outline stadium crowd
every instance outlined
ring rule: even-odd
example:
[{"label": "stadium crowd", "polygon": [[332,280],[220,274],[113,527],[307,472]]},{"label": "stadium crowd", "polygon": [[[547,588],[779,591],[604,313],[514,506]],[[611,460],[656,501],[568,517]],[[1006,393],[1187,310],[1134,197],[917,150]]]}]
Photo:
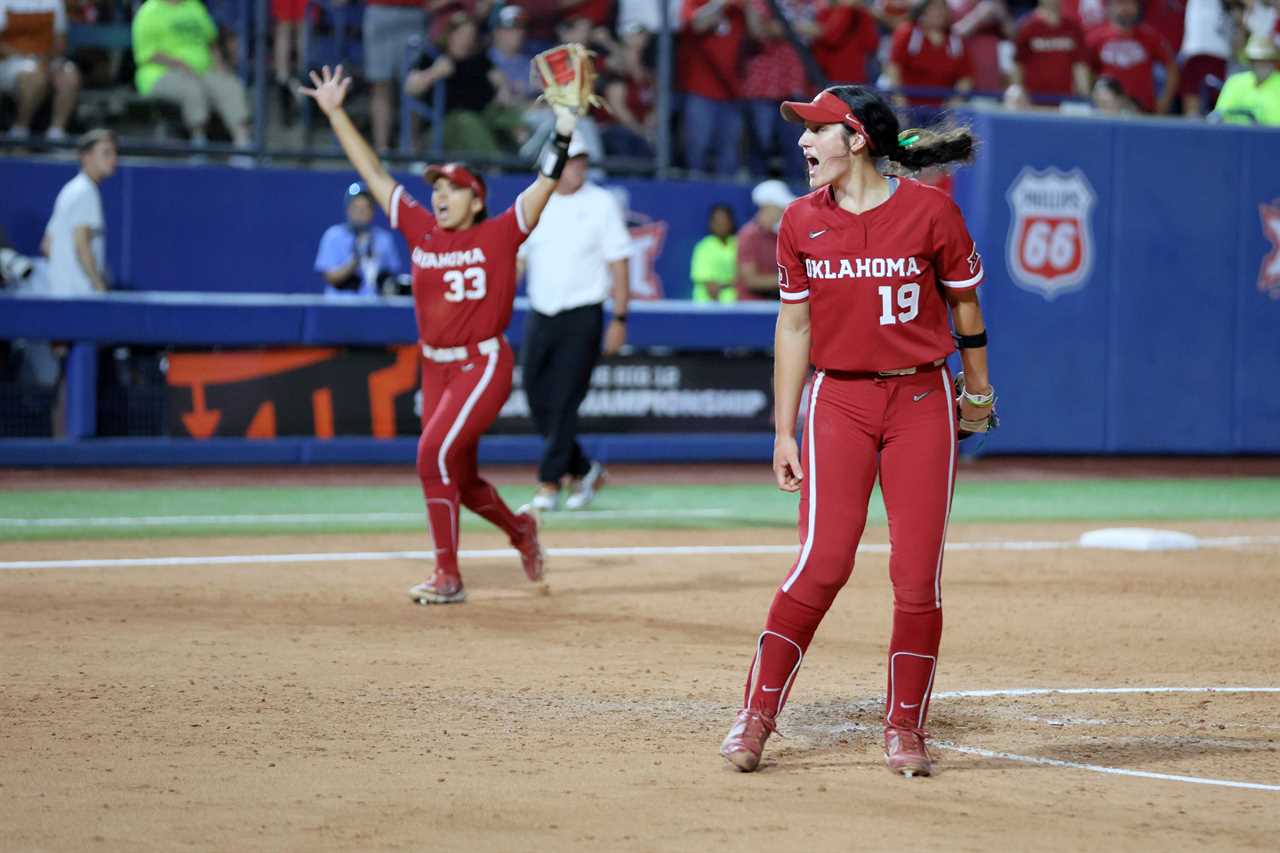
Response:
[{"label": "stadium crowd", "polygon": [[[778,157],[793,141],[776,110],[779,99],[808,96],[824,82],[874,82],[889,89],[912,123],[929,123],[947,107],[976,97],[1014,109],[1100,114],[1174,114],[1198,119],[1216,108],[1227,121],[1280,123],[1280,0],[667,0],[676,38],[673,102],[675,162],[694,173],[800,176],[800,158]],[[370,132],[378,149],[391,149],[400,96],[422,99],[442,114],[445,150],[508,155],[539,145],[547,123],[534,107],[527,69],[533,53],[561,41],[583,41],[599,53],[599,94],[609,107],[595,110],[586,129],[594,155],[651,158],[656,141],[659,78],[655,32],[661,28],[661,0],[364,0],[272,0],[272,126],[297,121],[296,86],[327,44],[351,65],[368,89]],[[242,53],[252,42],[246,0],[0,0],[0,125],[10,139],[65,139],[83,88],[127,83],[138,100],[166,104],[186,137],[199,144],[211,124],[233,144],[249,145],[249,106]],[[128,36],[114,41],[85,35],[101,28]],[[413,132],[421,141],[424,121],[415,114]]]}]

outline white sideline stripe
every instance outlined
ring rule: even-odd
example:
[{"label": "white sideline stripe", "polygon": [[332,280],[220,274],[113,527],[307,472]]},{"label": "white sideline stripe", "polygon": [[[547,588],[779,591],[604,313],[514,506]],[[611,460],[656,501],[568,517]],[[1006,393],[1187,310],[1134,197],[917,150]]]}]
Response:
[{"label": "white sideline stripe", "polygon": [[[329,524],[337,522],[422,521],[424,512],[413,512],[263,514],[193,515],[118,517],[0,518],[0,528],[121,527],[196,524],[252,525],[262,523],[285,524]],[[598,520],[635,518],[697,517],[729,517],[733,511],[723,508],[704,508],[681,510],[588,510],[557,514],[553,520]]]},{"label": "white sideline stripe", "polygon": [[[375,552],[312,553],[134,558],[79,560],[0,561],[0,570],[216,565],[231,565],[261,563],[295,563],[392,560],[399,559],[432,559],[432,551],[381,551]],[[796,545],[665,546],[548,548],[549,556],[576,557],[612,557],[690,555],[759,555],[796,553]],[[1079,548],[1075,540],[1058,542],[1014,541],[965,542],[949,543],[948,549],[966,551],[1016,551]],[[514,549],[460,550],[460,558],[482,558],[507,557],[515,554]],[[889,544],[860,544],[858,553],[890,553]],[[1233,537],[1229,547],[1254,542],[1247,537]],[[1138,687],[1132,692],[1145,692]]]},{"label": "white sideline stripe", "polygon": [[1116,695],[1141,694],[1208,693],[1280,693],[1280,687],[1247,687],[1243,686],[1197,687],[1163,686],[1159,687],[1067,688],[1036,688],[952,691],[935,693],[933,699],[1012,697],[1050,695]]},{"label": "white sideline stripe", "polygon": [[1105,774],[1194,784],[1279,792],[1280,785],[1248,782],[1134,770],[1074,762],[1066,760],[1024,755],[964,746],[944,741],[934,741],[932,745],[941,749],[977,756],[1051,767],[1076,769]]}]

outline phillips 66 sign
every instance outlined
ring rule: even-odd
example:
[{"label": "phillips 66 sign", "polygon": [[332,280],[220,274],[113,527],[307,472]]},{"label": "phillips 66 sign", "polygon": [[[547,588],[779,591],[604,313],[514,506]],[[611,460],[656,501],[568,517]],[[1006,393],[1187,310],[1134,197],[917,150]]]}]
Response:
[{"label": "phillips 66 sign", "polygon": [[1091,273],[1095,255],[1091,218],[1096,197],[1085,175],[1078,168],[1065,173],[1053,168],[1040,172],[1029,167],[1022,170],[1007,192],[1012,218],[1007,245],[1008,268],[1015,283],[1023,289],[1039,293],[1049,300],[1083,286]]}]

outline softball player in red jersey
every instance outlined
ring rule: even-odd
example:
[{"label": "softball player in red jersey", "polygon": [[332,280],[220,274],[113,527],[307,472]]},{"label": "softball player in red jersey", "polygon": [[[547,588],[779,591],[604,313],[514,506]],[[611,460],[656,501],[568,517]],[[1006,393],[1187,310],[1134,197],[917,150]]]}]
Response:
[{"label": "softball player in red jersey", "polygon": [[[941,573],[944,541],[954,484],[958,435],[953,380],[944,362],[959,340],[967,384],[958,415],[974,423],[989,415],[992,398],[987,373],[984,325],[975,290],[983,277],[982,262],[957,206],[944,193],[911,180],[884,176],[875,163],[884,156],[909,170],[969,158],[973,142],[967,130],[900,132],[891,107],[873,88],[842,85],[820,93],[811,103],[787,102],[781,107],[784,118],[806,124],[799,143],[809,164],[810,194],[790,204],[782,218],[777,249],[781,303],[775,342],[776,440],[773,467],[780,489],[799,492],[800,553],[774,596],[747,680],[743,707],[720,752],[741,771],[754,770],[818,625],[851,574],[872,490],[878,473],[889,522],[894,613],[889,650],[885,737],[887,766],[905,775],[928,775],[932,769],[924,729],[935,674],[942,623]],[[793,434],[809,365],[816,368],[808,397],[803,453]]]},{"label": "softball player in red jersey", "polygon": [[430,209],[422,207],[404,187],[393,180],[341,108],[351,80],[326,66],[320,74],[312,72],[313,89],[303,89],[325,112],[346,155],[409,245],[413,270],[413,292],[422,353],[423,428],[416,457],[435,551],[435,572],[429,580],[410,589],[410,597],[420,603],[457,603],[466,600],[457,562],[459,506],[464,505],[504,531],[521,556],[526,576],[533,582],[543,578],[543,558],[536,514],[526,507],[513,514],[493,486],[477,474],[477,443],[505,403],[512,385],[513,354],[503,334],[511,319],[516,288],[516,251],[537,222],[559,179],[576,119],[572,112],[556,107],[556,131],[537,178],[502,215],[487,218],[485,182],[459,163],[428,167],[424,176],[432,188]]}]

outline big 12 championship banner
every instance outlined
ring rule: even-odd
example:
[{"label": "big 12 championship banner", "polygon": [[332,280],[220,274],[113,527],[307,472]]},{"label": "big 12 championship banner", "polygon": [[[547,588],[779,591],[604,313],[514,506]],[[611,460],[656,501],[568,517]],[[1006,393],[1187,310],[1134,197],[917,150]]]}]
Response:
[{"label": "big 12 championship banner", "polygon": [[[208,352],[174,352],[167,357],[168,435],[201,439],[220,437],[269,439],[281,436],[335,437],[346,436],[387,438],[417,435],[421,430],[420,355],[413,345],[379,349],[301,348]],[[580,413],[583,432],[771,432],[771,362],[767,356],[701,353],[665,357],[633,356],[613,358],[597,367]],[[513,392],[490,432],[512,434],[532,434],[534,430],[517,366]]]}]

